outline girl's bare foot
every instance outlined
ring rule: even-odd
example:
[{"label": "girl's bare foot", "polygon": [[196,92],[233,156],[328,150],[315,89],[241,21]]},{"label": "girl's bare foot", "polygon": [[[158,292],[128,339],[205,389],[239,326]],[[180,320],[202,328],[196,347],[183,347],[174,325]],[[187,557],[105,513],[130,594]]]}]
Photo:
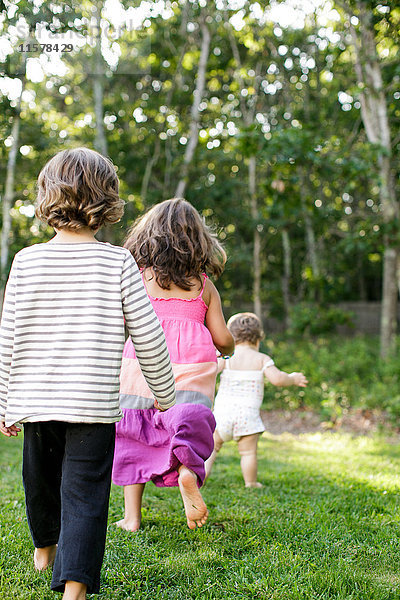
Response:
[{"label": "girl's bare foot", "polygon": [[141,524],[141,520],[139,519],[129,519],[124,518],[116,522],[115,523],[116,526],[127,531],[135,532],[139,530]]},{"label": "girl's bare foot", "polygon": [[178,481],[181,494],[187,519],[187,524],[190,529],[195,529],[197,524],[198,528],[205,524],[209,514],[206,506],[197,485],[197,478],[194,472],[182,465],[179,469],[179,476]]},{"label": "girl's bare foot", "polygon": [[34,566],[37,571],[42,571],[53,565],[55,558],[56,553],[57,545],[53,545],[42,548],[35,548],[34,553]]},{"label": "girl's bare foot", "polygon": [[249,482],[245,484],[245,487],[250,488],[262,488],[263,486],[263,484],[259,482]]},{"label": "girl's bare foot", "polygon": [[137,483],[124,486],[124,497],[125,503],[124,518],[116,522],[115,525],[120,528],[127,531],[134,532],[138,531],[141,525],[141,512],[142,498],[145,486],[145,483]]}]

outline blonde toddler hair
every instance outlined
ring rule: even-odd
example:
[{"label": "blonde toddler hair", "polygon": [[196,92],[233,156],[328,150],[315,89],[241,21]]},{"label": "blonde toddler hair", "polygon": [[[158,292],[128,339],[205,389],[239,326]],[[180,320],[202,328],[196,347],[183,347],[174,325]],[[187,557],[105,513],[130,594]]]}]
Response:
[{"label": "blonde toddler hair", "polygon": [[255,313],[245,312],[243,313],[237,313],[230,317],[227,324],[229,330],[234,338],[236,344],[246,342],[255,345],[263,339],[264,334],[260,320]]}]

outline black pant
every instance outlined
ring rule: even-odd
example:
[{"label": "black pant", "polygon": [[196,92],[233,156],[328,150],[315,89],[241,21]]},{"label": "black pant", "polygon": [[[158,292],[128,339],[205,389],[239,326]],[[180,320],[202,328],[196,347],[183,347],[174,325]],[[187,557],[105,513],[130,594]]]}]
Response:
[{"label": "black pant", "polygon": [[104,554],[115,435],[115,424],[85,424],[51,421],[24,424],[23,476],[28,522],[35,547],[43,547],[58,544],[51,587],[55,591],[63,591],[67,580],[81,582],[88,586],[88,593],[98,593],[100,585],[100,572]]}]

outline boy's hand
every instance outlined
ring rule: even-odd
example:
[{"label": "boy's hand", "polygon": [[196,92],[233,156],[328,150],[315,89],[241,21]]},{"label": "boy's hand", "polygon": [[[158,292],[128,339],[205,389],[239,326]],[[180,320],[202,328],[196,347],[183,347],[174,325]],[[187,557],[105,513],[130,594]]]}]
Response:
[{"label": "boy's hand", "polygon": [[154,401],[154,407],[161,412],[163,412],[166,410],[162,408],[156,399]]},{"label": "boy's hand", "polygon": [[22,429],[18,427],[14,424],[8,427],[5,426],[5,421],[1,420],[0,423],[0,429],[1,433],[8,437],[14,436],[16,437],[21,430]]},{"label": "boy's hand", "polygon": [[299,387],[306,387],[308,383],[308,381],[302,372],[294,372],[289,375],[293,380],[293,385],[295,385]]}]

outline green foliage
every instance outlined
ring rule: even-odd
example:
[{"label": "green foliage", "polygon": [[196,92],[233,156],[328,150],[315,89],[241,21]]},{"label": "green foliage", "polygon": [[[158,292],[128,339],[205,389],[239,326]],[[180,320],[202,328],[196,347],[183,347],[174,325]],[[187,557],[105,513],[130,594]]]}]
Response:
[{"label": "green foliage", "polygon": [[385,411],[396,425],[400,416],[400,402],[398,381],[400,376],[399,358],[394,354],[383,360],[379,358],[379,346],[378,339],[368,336],[356,336],[352,338],[344,338],[340,335],[307,339],[281,339],[277,341],[267,340],[264,351],[273,357],[278,367],[286,372],[303,371],[309,380],[309,386],[303,390],[296,388],[276,388],[269,384],[265,386],[264,404],[265,408],[281,407],[294,408],[305,407],[318,411],[327,420],[335,420],[350,409],[374,409]]},{"label": "green foliage", "polygon": [[[198,122],[199,138],[195,156],[189,168],[186,196],[217,229],[228,255],[227,269],[219,284],[225,308],[241,310],[241,304],[252,302],[254,227],[261,231],[261,300],[271,305],[272,313],[281,317],[284,313],[282,283],[284,265],[281,230],[286,229],[291,246],[288,294],[290,305],[311,301],[326,304],[355,299],[380,299],[383,235],[398,243],[397,226],[383,225],[377,173],[377,147],[367,143],[362,124],[350,40],[341,21],[329,23],[321,29],[317,15],[308,15],[303,28],[278,27],[269,19],[255,18],[256,3],[244,2],[242,8],[219,9],[213,1],[203,7],[197,2],[170,3],[162,14],[156,2],[144,24],[131,31],[123,27],[113,40],[103,40],[104,125],[109,155],[118,168],[126,210],[122,223],[107,232],[112,242],[121,243],[131,222],[151,205],[174,195],[191,129],[191,111],[201,43],[201,19],[205,17],[212,40]],[[15,200],[9,258],[23,246],[46,240],[52,233],[37,223],[31,215],[37,176],[44,163],[59,149],[80,145],[95,146],[97,124],[94,112],[93,73],[94,47],[87,41],[61,57],[67,69],[65,74],[45,70],[42,82],[26,78],[22,104],[20,135],[15,184]],[[19,42],[25,41],[22,27],[15,28],[19,18],[26,18],[32,33],[46,22],[53,33],[78,29],[85,35],[97,5],[90,0],[59,5],[22,0],[14,6],[6,0],[0,31],[13,49],[0,64],[0,70],[14,77],[23,61],[13,36],[18,28]],[[398,9],[383,10],[371,5],[385,84],[393,139],[397,140],[399,112],[396,83],[400,74],[396,53],[398,49]],[[5,93],[0,94],[0,136],[7,144],[0,144],[0,179],[4,183],[16,102]],[[248,164],[250,156],[256,156],[256,182],[257,218],[251,218]],[[116,64],[107,63],[106,47],[120,53]],[[400,143],[393,144],[393,167],[397,174]],[[316,262],[310,256],[309,237],[314,236]],[[340,32],[340,42],[325,33],[332,27]],[[242,22],[238,28],[228,25],[231,17]],[[343,92],[353,99],[342,105]],[[103,11],[104,25],[109,24]]]},{"label": "green foliage", "polygon": [[297,304],[291,308],[289,316],[291,325],[289,333],[293,335],[317,335],[336,332],[338,325],[343,325],[352,326],[352,314],[339,308],[333,306],[319,305],[315,303],[307,302],[303,302]]}]

